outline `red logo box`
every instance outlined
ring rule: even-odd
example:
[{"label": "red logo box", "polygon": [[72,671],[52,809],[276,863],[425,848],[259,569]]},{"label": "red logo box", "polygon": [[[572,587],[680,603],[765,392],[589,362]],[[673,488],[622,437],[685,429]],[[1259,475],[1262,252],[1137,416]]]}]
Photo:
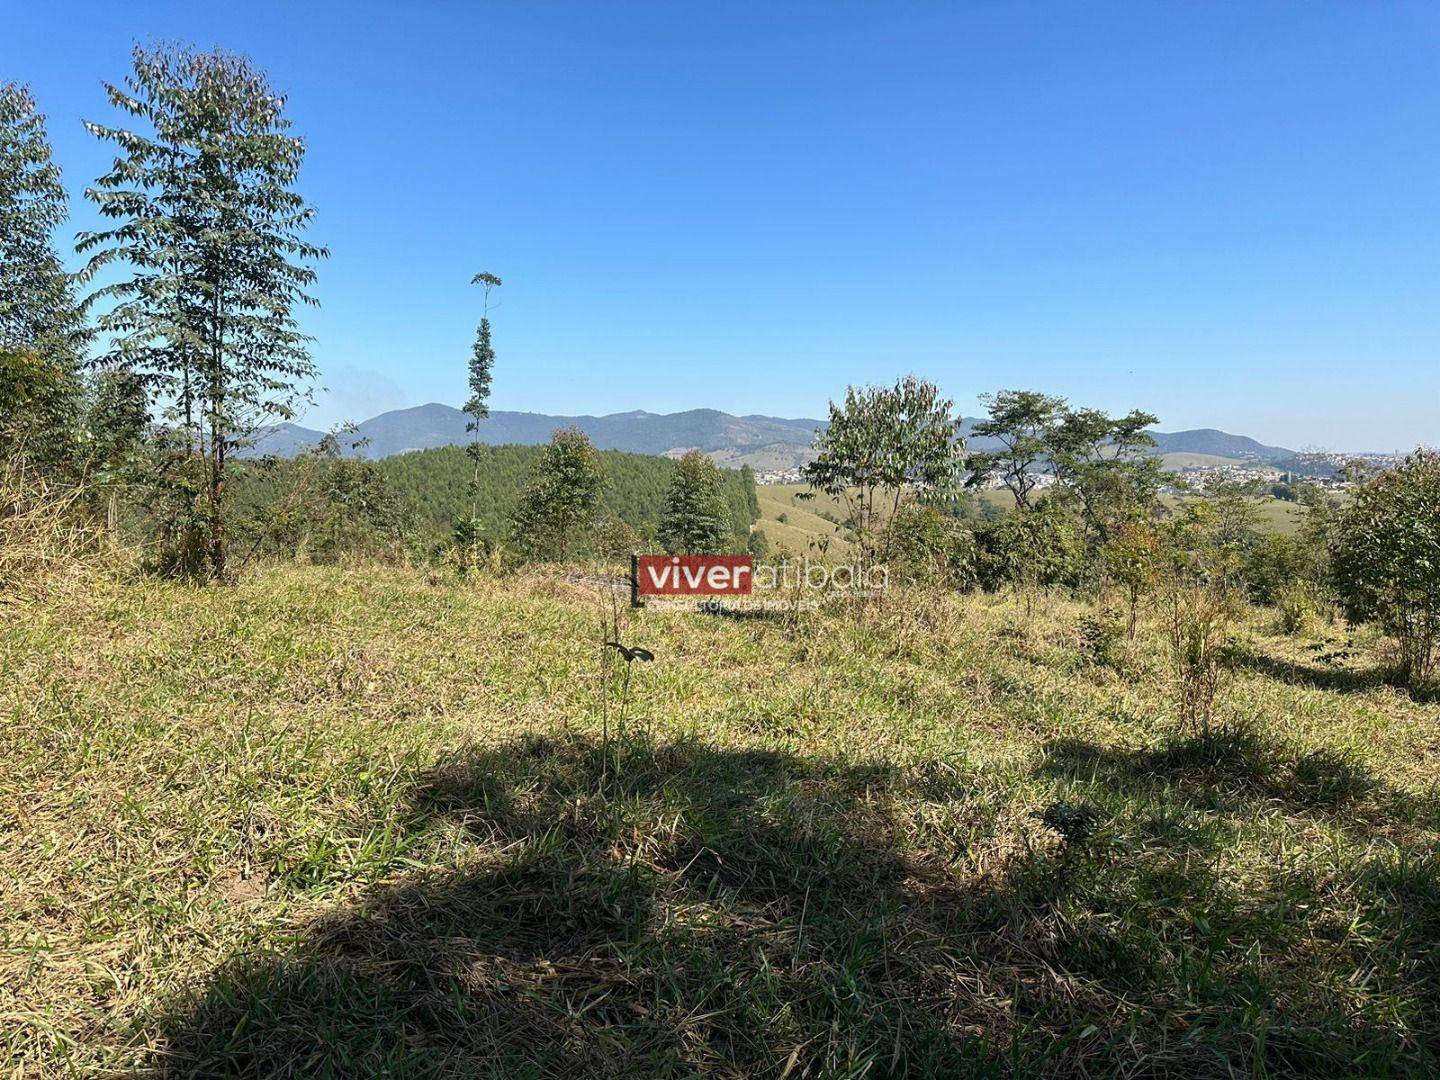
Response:
[{"label": "red logo box", "polygon": [[645,555],[637,557],[635,568],[635,588],[638,596],[719,595],[747,595],[751,593],[753,581],[753,560],[752,556],[724,555]]}]

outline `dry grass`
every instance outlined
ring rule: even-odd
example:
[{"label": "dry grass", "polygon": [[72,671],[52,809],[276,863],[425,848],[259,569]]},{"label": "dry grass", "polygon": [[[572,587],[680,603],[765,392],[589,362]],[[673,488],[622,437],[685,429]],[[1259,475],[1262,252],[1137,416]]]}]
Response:
[{"label": "dry grass", "polygon": [[0,610],[25,608],[60,597],[89,591],[106,572],[116,570],[120,555],[109,551],[105,536],[80,509],[84,491],[72,486],[54,487],[17,456],[0,461]]},{"label": "dry grass", "polygon": [[16,1074],[383,1075],[1170,1075],[1427,1073],[1434,1065],[1440,1018],[1440,822],[1434,789],[1440,707],[1383,684],[1366,636],[1275,637],[1260,616],[1240,624],[1221,701],[1225,735],[1182,736],[1159,615],[1151,616],[1134,661],[1119,670],[1086,650],[1086,621],[1110,616],[1052,597],[1029,617],[1009,598],[898,594],[874,610],[808,614],[796,633],[779,621],[637,612],[620,629],[658,658],[636,669],[626,733],[602,755],[601,604],[592,590],[541,575],[454,585],[397,569],[277,566],[215,591],[143,581],[96,593],[80,610],[33,606],[0,633],[0,1063]]}]

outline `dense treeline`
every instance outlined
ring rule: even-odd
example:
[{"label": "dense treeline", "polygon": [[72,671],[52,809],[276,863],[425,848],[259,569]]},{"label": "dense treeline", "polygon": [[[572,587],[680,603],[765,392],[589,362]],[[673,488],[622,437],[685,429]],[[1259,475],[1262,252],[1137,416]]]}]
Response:
[{"label": "dense treeline", "polygon": [[[422,520],[438,534],[448,535],[455,522],[468,512],[474,459],[462,447],[445,447],[392,456],[377,463],[383,475],[403,496],[411,501]],[[607,450],[599,452],[605,475],[600,501],[603,514],[617,517],[644,535],[659,526],[665,500],[678,463],[668,458]],[[543,454],[543,446],[483,445],[471,451],[479,459],[479,485],[476,512],[490,536],[504,536],[524,482]],[[760,515],[753,474],[747,467],[740,470],[721,470],[723,488],[730,511],[731,530],[738,550],[744,550],[750,526]]]},{"label": "dense treeline", "polygon": [[[546,449],[532,444],[471,447],[451,446],[397,455],[374,462],[335,459],[325,462],[323,469],[367,474],[372,493],[367,506],[378,506],[393,498],[396,512],[386,511],[385,526],[410,537],[416,548],[430,550],[449,541],[458,522],[470,516],[472,501],[481,536],[504,543],[513,539],[512,519],[526,484]],[[657,532],[678,462],[668,458],[615,451],[598,451],[604,477],[599,499],[599,518],[617,518],[636,531],[642,542],[650,542]],[[264,528],[263,523],[315,467],[308,458],[268,459],[246,462],[235,469],[232,492],[240,529],[252,537]],[[759,509],[753,473],[747,468],[718,471],[728,510],[729,548],[743,552]],[[582,543],[581,552],[594,546]]]}]

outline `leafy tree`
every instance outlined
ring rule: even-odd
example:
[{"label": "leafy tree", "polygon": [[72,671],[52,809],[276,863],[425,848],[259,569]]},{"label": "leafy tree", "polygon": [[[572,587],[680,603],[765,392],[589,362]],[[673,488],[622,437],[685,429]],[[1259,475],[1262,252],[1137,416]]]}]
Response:
[{"label": "leafy tree", "polygon": [[752,536],[750,525],[759,519],[761,515],[754,472],[748,464],[741,466],[738,471],[724,470],[720,472],[722,489],[726,499],[732,533],[731,540],[735,551],[746,550]]},{"label": "leafy tree", "polygon": [[113,265],[128,266],[129,274],[94,293],[114,305],[97,322],[111,339],[102,363],[132,370],[154,401],[167,403],[166,418],[181,429],[177,447],[198,460],[206,571],[215,580],[226,576],[225,478],[234,452],[260,423],[289,420],[315,370],[294,314],[296,306],[315,303],[307,291],[317,276],[311,264],[327,253],[302,238],[314,212],[293,189],[306,148],[284,115],[286,100],[247,59],[217,50],[206,54],[179,47],[135,48],[132,73],[121,86],[106,84],[110,104],[142,123],[136,128],[87,123],[87,129],[119,150],[113,166],[87,193],[114,227],[81,235],[79,249],[93,254],[84,272],[88,278]]},{"label": "leafy tree", "polygon": [[30,350],[0,350],[0,459],[22,454],[48,471],[61,469],[72,463],[76,449],[75,421],[81,398],[80,384],[69,366]]},{"label": "leafy tree", "polygon": [[659,526],[658,538],[665,551],[674,554],[716,554],[723,551],[732,537],[730,514],[721,486],[720,474],[713,461],[700,452],[692,450],[680,459],[672,480]]},{"label": "leafy tree", "polygon": [[998,447],[969,454],[970,486],[978,486],[993,476],[1013,495],[1017,509],[1032,510],[1044,476],[1054,477],[1057,492],[1076,504],[1092,544],[1102,543],[1111,528],[1139,513],[1151,513],[1160,484],[1160,461],[1150,453],[1155,442],[1147,430],[1157,418],[1139,409],[1117,418],[1093,408],[1071,408],[1063,397],[1025,390],[1008,390],[984,397],[989,416],[973,425],[972,437],[998,441]]},{"label": "leafy tree", "polygon": [[1256,497],[1257,490],[1254,484],[1221,479],[1195,489],[1200,498],[1186,500],[1164,524],[1167,551],[1172,565],[1168,576],[1177,577],[1183,583],[1212,587],[1232,604],[1240,598],[1247,587],[1253,590],[1263,587],[1263,582],[1252,576],[1265,558],[1266,535],[1262,529]]},{"label": "leafy tree", "polygon": [[519,550],[533,557],[565,560],[571,557],[578,537],[589,532],[594,522],[605,477],[600,455],[589,438],[576,428],[567,428],[556,432],[546,447],[521,496],[512,518],[514,536]]},{"label": "leafy tree", "polygon": [[53,232],[67,218],[66,197],[59,168],[53,161],[43,115],[37,112],[35,100],[26,87],[13,82],[0,84],[0,351],[32,350],[53,361],[78,362],[86,336],[82,311],[72,294],[71,281],[53,244]]},{"label": "leafy tree", "polygon": [[1120,525],[1154,513],[1161,480],[1161,460],[1151,453],[1156,442],[1146,429],[1158,422],[1154,415],[1137,409],[1122,417],[1112,417],[1097,409],[1063,407],[1046,437],[1048,460],[1061,492],[1077,502],[1091,544],[1100,546]]},{"label": "leafy tree", "polygon": [[1052,434],[1065,409],[1064,398],[1027,390],[1003,390],[995,394],[981,397],[989,415],[973,424],[971,440],[994,439],[1001,445],[993,449],[972,451],[966,461],[970,486],[978,486],[993,474],[1012,495],[1018,509],[1027,510],[1032,508],[1032,494],[1038,486],[1052,448]]},{"label": "leafy tree", "polygon": [[937,386],[912,375],[889,387],[848,388],[843,405],[830,404],[829,426],[815,437],[816,458],[804,468],[804,477],[813,488],[844,499],[855,525],[863,559],[872,559],[885,539],[880,528],[882,517],[893,517],[907,495],[934,500],[950,496],[959,485],[963,460],[963,443],[952,401],[941,397]]},{"label": "leafy tree", "polygon": [[1401,465],[1375,476],[1354,490],[1354,500],[1341,512],[1334,531],[1332,552],[1334,580],[1342,602],[1351,618],[1376,621],[1398,641],[1401,673],[1412,683],[1427,679],[1435,670],[1440,649],[1440,451],[1421,449],[1408,456]]},{"label": "leafy tree", "polygon": [[59,167],[53,162],[44,119],[27,87],[12,82],[0,84],[0,453],[22,452],[47,468],[61,465],[74,453],[82,390],[78,369],[87,336],[82,309],[73,296],[70,278],[53,246],[53,232],[68,216]]},{"label": "leafy tree", "polygon": [[1139,516],[1116,523],[1099,550],[1105,577],[1124,589],[1126,600],[1126,660],[1130,659],[1134,651],[1144,599],[1161,583],[1166,562],[1163,533],[1149,517]]},{"label": "leafy tree", "polygon": [[749,532],[746,543],[746,552],[758,560],[768,559],[772,551],[772,546],[763,529],[755,528]]}]

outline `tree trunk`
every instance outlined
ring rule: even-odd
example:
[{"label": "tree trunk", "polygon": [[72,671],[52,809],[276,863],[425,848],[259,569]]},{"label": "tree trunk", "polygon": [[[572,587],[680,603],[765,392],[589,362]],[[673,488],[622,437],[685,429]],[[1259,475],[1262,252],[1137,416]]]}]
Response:
[{"label": "tree trunk", "polygon": [[212,578],[219,583],[225,581],[226,559],[222,505],[224,458],[223,438],[212,425],[212,445],[210,459],[209,494],[210,554]]},{"label": "tree trunk", "polygon": [[207,458],[208,466],[209,556],[212,580],[219,583],[225,581],[226,561],[222,505],[226,431],[224,418],[225,396],[223,326],[220,282],[215,280],[212,297],[213,336],[210,405],[210,444]]}]

